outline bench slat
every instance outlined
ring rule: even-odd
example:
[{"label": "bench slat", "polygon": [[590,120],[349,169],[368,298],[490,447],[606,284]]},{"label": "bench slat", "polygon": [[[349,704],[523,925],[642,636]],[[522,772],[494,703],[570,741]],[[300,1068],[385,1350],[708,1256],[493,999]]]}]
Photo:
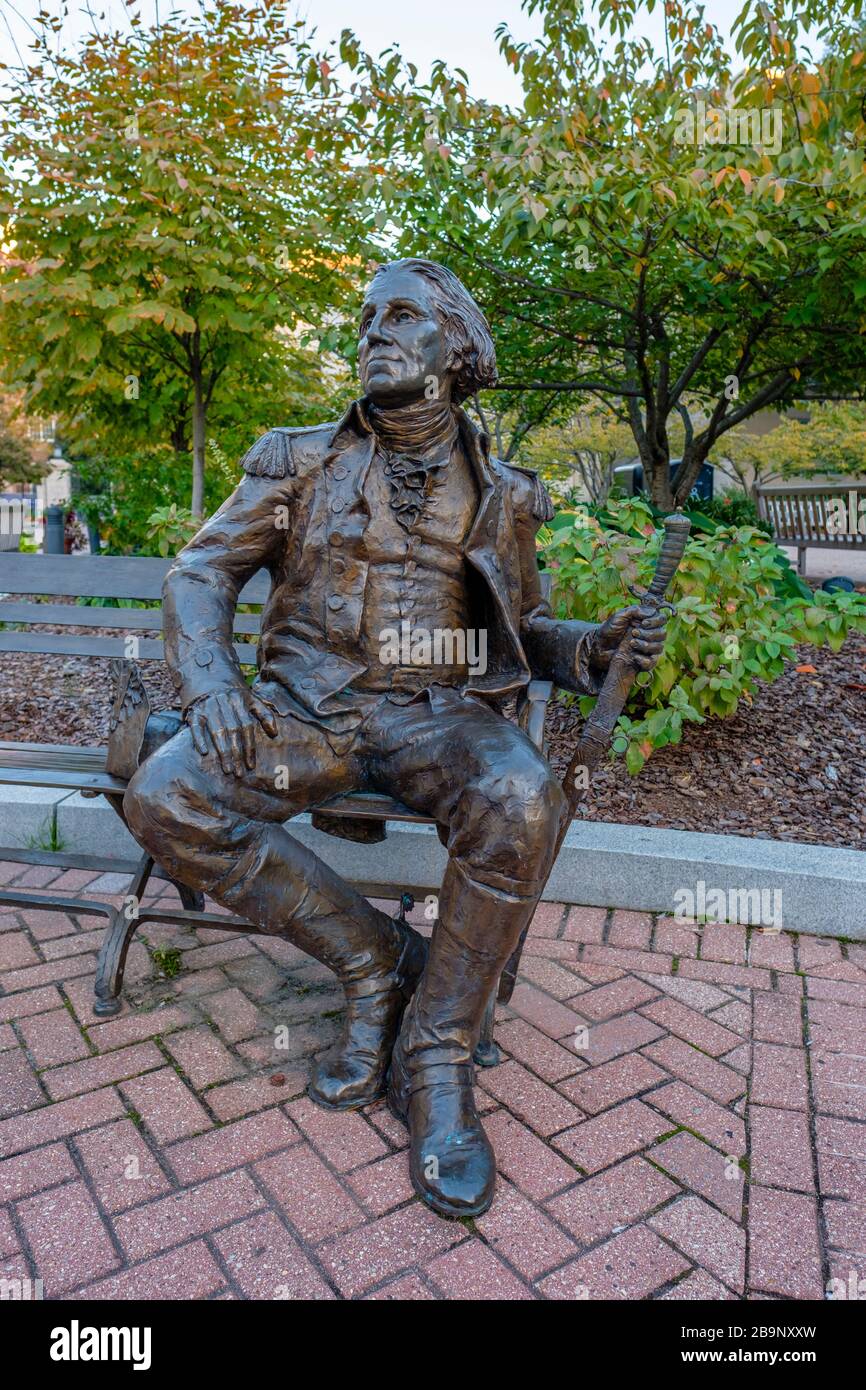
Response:
[{"label": "bench slat", "polygon": [[[106,749],[102,747],[67,745],[47,745],[0,740],[0,784],[125,791],[125,782],[105,772]],[[358,792],[338,796],[319,808],[326,815],[347,815],[424,823],[428,818],[415,812],[397,800],[383,794]]]},{"label": "bench slat", "polygon": [[771,523],[777,541],[782,544],[793,546],[856,550],[866,548],[866,535],[846,532],[831,532],[828,527],[829,501],[834,498],[843,498],[847,504],[848,494],[852,492],[859,497],[866,495],[866,484],[850,479],[832,483],[807,484],[788,488],[776,486],[755,489],[759,514]]},{"label": "bench slat", "polygon": [[823,495],[829,497],[847,496],[849,490],[862,495],[866,491],[866,483],[860,482],[852,475],[850,479],[844,478],[832,483],[827,482],[786,486],[776,484],[757,488],[758,495],[766,497],[781,496],[787,497],[796,496]]},{"label": "bench slat", "polygon": [[[160,599],[165,575],[171,563],[167,558],[78,555],[34,555],[9,552],[0,554],[0,592],[14,594],[47,594],[65,597],[72,596]],[[260,570],[241,592],[240,601],[246,603],[266,602],[270,588],[270,575]]]},{"label": "bench slat", "polygon": [[348,815],[361,818],[387,819],[420,823],[430,823],[430,818],[412,810],[403,803],[385,794],[356,792],[337,796],[321,806],[314,808],[318,814],[337,816]]},{"label": "bench slat", "polygon": [[[164,643],[160,640],[145,638],[137,639],[137,648],[133,653],[126,649],[126,639],[100,636],[94,637],[70,634],[56,634],[10,631],[0,632],[0,651],[23,653],[146,660],[164,660]],[[256,646],[248,643],[240,643],[234,648],[241,664],[256,665]]]},{"label": "bench slat", "polygon": [[[9,601],[0,603],[0,623],[24,623],[31,625],[75,626],[116,628],[122,630],[145,630],[162,631],[162,609],[103,608],[77,605]],[[257,634],[260,630],[260,614],[236,614],[234,626],[235,632]]]},{"label": "bench slat", "polygon": [[109,792],[123,794],[127,785],[126,781],[116,778],[105,772],[90,772],[48,767],[0,767],[0,784],[63,789],[70,791],[92,790],[102,793]]},{"label": "bench slat", "polygon": [[809,499],[798,496],[793,499],[795,528],[799,536],[811,539],[812,531]]},{"label": "bench slat", "polygon": [[52,745],[3,739],[0,743],[0,764],[5,768],[19,767],[64,769],[69,770],[104,771],[107,753],[106,747],[87,745]]}]

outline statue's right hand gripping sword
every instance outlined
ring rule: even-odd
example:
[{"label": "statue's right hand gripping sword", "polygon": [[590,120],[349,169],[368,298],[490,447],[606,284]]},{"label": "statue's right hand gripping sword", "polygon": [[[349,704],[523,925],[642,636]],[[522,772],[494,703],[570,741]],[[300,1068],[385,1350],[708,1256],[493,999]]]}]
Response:
[{"label": "statue's right hand gripping sword", "polygon": [[[591,776],[605,752],[639,670],[632,653],[632,630],[614,653],[595,706],[586,721],[581,738],[563,779],[563,783],[570,809],[569,821],[588,788]],[[665,533],[649,589],[643,595],[631,589],[643,608],[675,612],[673,606],[665,601],[665,595],[683,556],[691,525],[688,517],[678,510],[664,519]],[[563,829],[557,848],[557,853],[565,834]]]}]

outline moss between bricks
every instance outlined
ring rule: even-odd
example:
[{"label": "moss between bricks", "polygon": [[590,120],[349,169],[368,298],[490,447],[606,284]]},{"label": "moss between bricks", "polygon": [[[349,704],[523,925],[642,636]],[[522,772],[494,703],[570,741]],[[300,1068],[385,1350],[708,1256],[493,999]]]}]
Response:
[{"label": "moss between bricks", "polygon": [[152,961],[165,978],[171,979],[177,976],[182,968],[182,953],[177,947],[155,947],[150,952]]}]

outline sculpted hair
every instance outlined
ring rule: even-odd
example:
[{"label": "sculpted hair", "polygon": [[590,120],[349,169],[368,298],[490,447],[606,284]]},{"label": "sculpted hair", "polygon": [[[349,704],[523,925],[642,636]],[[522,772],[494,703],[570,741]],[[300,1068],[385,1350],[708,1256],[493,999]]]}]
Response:
[{"label": "sculpted hair", "polygon": [[382,264],[375,274],[373,280],[393,269],[408,269],[421,275],[436,289],[436,310],[443,325],[456,376],[453,388],[453,400],[460,404],[480,389],[494,385],[497,379],[495,350],[488,322],[474,299],[456,275],[445,266],[422,258],[406,258]]}]

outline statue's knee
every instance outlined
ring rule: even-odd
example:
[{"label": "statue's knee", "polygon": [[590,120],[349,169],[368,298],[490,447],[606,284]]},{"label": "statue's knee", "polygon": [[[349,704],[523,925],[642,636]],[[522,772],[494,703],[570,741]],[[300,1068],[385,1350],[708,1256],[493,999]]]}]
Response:
[{"label": "statue's knee", "polygon": [[167,799],[167,779],[156,774],[153,765],[155,759],[151,759],[137,770],[126,789],[123,801],[124,814],[128,825],[135,838],[148,849],[153,849],[152,840],[165,829],[165,815]]},{"label": "statue's knee", "polygon": [[465,791],[457,832],[450,848],[472,865],[521,882],[533,882],[544,877],[551,866],[557,837],[566,811],[565,797],[561,785],[542,758],[529,756],[513,758],[505,769],[490,771]]},{"label": "statue's knee", "polygon": [[202,818],[197,809],[204,796],[193,769],[188,767],[180,749],[172,745],[165,746],[172,751],[157,750],[136,772],[128,785],[123,802],[124,812],[130,829],[140,843],[152,853],[158,850],[163,859],[168,846],[173,850],[183,845],[192,826],[198,827]]},{"label": "statue's knee", "polygon": [[565,796],[561,786],[551,770],[540,758],[533,765],[516,768],[509,779],[506,800],[506,816],[522,855],[527,856],[536,864],[551,856],[565,810]]}]

